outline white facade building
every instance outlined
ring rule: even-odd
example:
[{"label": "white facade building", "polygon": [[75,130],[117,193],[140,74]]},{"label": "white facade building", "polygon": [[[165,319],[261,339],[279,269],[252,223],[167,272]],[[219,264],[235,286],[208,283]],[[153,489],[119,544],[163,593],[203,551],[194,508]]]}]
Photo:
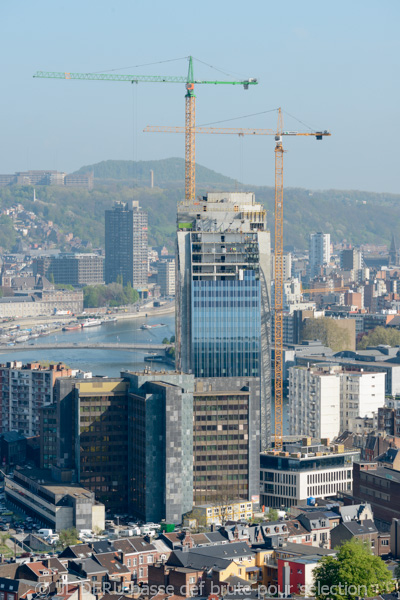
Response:
[{"label": "white facade building", "polygon": [[292,443],[284,444],[284,452],[268,451],[260,454],[260,505],[276,508],[289,507],[305,502],[309,497],[320,498],[334,496],[340,491],[351,492],[353,481],[353,462],[359,459],[359,453],[354,451],[344,451],[343,447],[337,446],[324,446],[320,444],[308,445],[311,440],[303,440],[304,443]]},{"label": "white facade building", "polygon": [[333,365],[318,365],[310,368],[304,367],[293,367],[289,369],[289,426],[291,435],[308,436],[315,438],[327,438],[332,439],[340,433],[340,399],[341,381],[340,377],[341,367]]},{"label": "white facade building", "polygon": [[160,260],[157,266],[158,270],[158,274],[157,281],[160,287],[160,291],[161,295],[166,296],[175,296],[175,262],[174,258],[169,260]]},{"label": "white facade building", "polygon": [[309,243],[309,270],[310,278],[312,278],[319,274],[321,267],[330,263],[330,234],[326,234],[319,232],[317,233],[310,234]]},{"label": "white facade building", "polygon": [[373,417],[373,413],[377,412],[378,408],[384,406],[385,400],[385,373],[358,371],[347,371],[342,373],[341,378],[341,393],[342,397],[341,406],[341,431],[350,430],[350,420],[359,417]]},{"label": "white facade building", "polygon": [[361,370],[345,370],[340,365],[322,363],[309,367],[290,367],[289,372],[289,429],[291,435],[307,436],[332,439],[345,430],[350,430],[356,418],[372,417],[379,407],[385,406],[385,372],[368,372]]}]

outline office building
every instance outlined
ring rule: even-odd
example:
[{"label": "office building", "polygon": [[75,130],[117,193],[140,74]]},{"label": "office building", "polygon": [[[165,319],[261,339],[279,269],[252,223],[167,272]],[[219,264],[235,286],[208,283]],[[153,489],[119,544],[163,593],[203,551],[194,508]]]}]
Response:
[{"label": "office building", "polygon": [[40,468],[48,469],[57,464],[57,417],[56,404],[54,403],[42,407],[40,411],[40,416],[39,420],[40,424]]},{"label": "office building", "polygon": [[319,232],[317,233],[310,234],[309,243],[309,275],[311,279],[320,274],[323,266],[329,265],[330,259],[330,234],[326,234]]},{"label": "office building", "polygon": [[53,402],[53,392],[55,381],[60,377],[67,377],[71,375],[71,370],[61,363],[44,367],[39,363],[29,363],[25,365],[18,361],[13,361],[0,366],[0,433],[11,431],[16,431],[27,436],[35,436],[40,434],[40,410],[42,406],[49,405]]},{"label": "office building", "polygon": [[197,378],[195,382],[193,406],[193,425],[194,429],[193,446],[193,464],[194,472],[193,479],[195,504],[226,502],[235,498],[250,499],[259,494],[258,483],[260,436],[260,391],[259,378]]},{"label": "office building", "polygon": [[345,451],[342,445],[325,445],[321,443],[311,443],[311,438],[305,438],[301,442],[291,443],[284,443],[283,452],[269,451],[260,454],[260,504],[266,506],[274,508],[290,507],[300,504],[306,504],[308,498],[327,498],[336,496],[339,491],[344,491],[351,493],[353,481],[353,462],[359,459],[359,453],[354,451]]},{"label": "office building", "polygon": [[134,373],[124,372],[124,378],[129,384],[128,435],[129,511],[144,522],[159,522],[164,519],[172,523],[181,523],[183,514],[191,510],[193,503],[193,399],[194,379],[193,375],[174,373]]},{"label": "office building", "polygon": [[[141,520],[158,522],[164,519],[169,522],[180,523],[184,513],[189,511],[193,504],[193,398],[194,376],[172,372],[164,373],[146,373],[123,372],[120,378],[87,377],[63,378],[57,381],[54,397],[54,411],[42,411],[42,448],[43,466],[53,462],[59,469],[73,469],[77,481],[96,496],[110,511],[134,514]],[[54,414],[56,421],[56,447],[54,450]]]},{"label": "office building", "polygon": [[397,448],[389,448],[373,462],[355,462],[353,471],[354,483],[352,494],[342,494],[346,498],[348,496],[351,503],[363,502],[370,502],[375,518],[387,524],[391,524],[393,519],[398,519],[400,512],[400,450]]},{"label": "office building", "polygon": [[[128,413],[128,383],[120,378],[111,378],[93,377],[88,379],[72,378],[63,378],[56,382],[55,398],[57,421],[57,467],[63,469],[73,469],[77,480],[87,489],[95,494],[97,500],[105,504],[109,510],[126,512],[128,502],[128,463],[127,459]],[[51,447],[48,438],[52,429],[49,424],[42,443]]]},{"label": "office building", "polygon": [[105,506],[95,500],[95,495],[80,485],[62,480],[66,473],[62,474],[59,480],[54,478],[54,473],[49,469],[22,469],[18,467],[14,470],[13,477],[5,477],[4,491],[7,502],[18,511],[38,521],[45,527],[57,532],[65,529],[76,528],[77,530],[98,528],[102,530],[105,528]]},{"label": "office building", "polygon": [[178,204],[177,230],[176,331],[176,357],[178,370],[194,373],[196,378],[258,377],[261,381],[261,447],[269,446],[270,407],[270,235],[266,227],[266,215],[264,207],[255,201],[254,193],[210,193],[201,200],[194,202],[183,201]]},{"label": "office building", "polygon": [[157,266],[158,273],[157,278],[157,282],[160,287],[160,294],[163,296],[175,296],[175,269],[176,267],[174,258],[167,260],[162,260],[158,261]]},{"label": "office building", "polygon": [[68,284],[77,287],[81,286],[103,284],[104,282],[104,258],[96,254],[84,253],[80,254],[68,253],[64,253],[56,256],[45,256],[33,259],[33,274],[43,276],[50,280],[54,280],[54,284]]},{"label": "office building", "polygon": [[147,213],[140,208],[138,201],[133,201],[130,208],[127,203],[116,202],[111,210],[105,210],[105,282],[108,284],[122,279],[124,285],[130,283],[134,289],[147,285],[148,277],[148,243],[147,239],[148,221]]}]

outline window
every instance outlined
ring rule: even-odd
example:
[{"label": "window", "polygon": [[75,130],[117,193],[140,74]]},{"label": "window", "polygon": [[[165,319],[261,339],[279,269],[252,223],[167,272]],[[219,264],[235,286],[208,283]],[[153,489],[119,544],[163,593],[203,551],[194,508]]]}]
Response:
[{"label": "window", "polygon": [[195,582],[195,577],[193,576],[189,578],[189,584],[194,584]]},{"label": "window", "polygon": [[134,570],[133,573],[133,579],[137,579],[137,570]]},{"label": "window", "polygon": [[389,544],[389,540],[385,539],[383,540],[381,540],[381,545],[384,546],[388,546]]},{"label": "window", "polygon": [[142,578],[144,575],[144,570],[143,568],[139,568],[139,578]]},{"label": "window", "polygon": [[143,564],[144,560],[144,559],[143,555],[140,555],[139,558],[139,564]]},{"label": "window", "polygon": [[152,555],[148,555],[147,559],[147,563],[150,564],[154,563],[153,562],[153,557]]},{"label": "window", "polygon": [[130,567],[131,565],[131,559],[127,559],[127,567]]}]

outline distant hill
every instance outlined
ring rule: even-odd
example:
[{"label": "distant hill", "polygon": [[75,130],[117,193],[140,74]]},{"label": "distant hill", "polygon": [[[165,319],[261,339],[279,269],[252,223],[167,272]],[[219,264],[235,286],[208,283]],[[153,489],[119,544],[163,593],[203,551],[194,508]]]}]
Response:
[{"label": "distant hill", "polygon": [[[160,187],[164,184],[181,183],[185,181],[185,161],[181,158],[171,158],[162,160],[146,161],[108,160],[92,165],[82,167],[75,173],[80,173],[93,172],[95,180],[107,182],[108,181],[119,181],[149,184],[150,180],[150,171],[154,171],[154,182],[155,186]],[[198,184],[203,184],[216,185],[223,184],[231,186],[235,184],[234,180],[201,165],[196,164],[196,180]]]},{"label": "distant hill", "polygon": [[[71,232],[83,240],[91,241],[95,247],[104,246],[104,211],[117,200],[127,202],[138,200],[149,216],[149,245],[165,245],[173,252],[176,227],[176,203],[184,198],[184,160],[176,158],[157,161],[107,161],[81,168],[78,172],[95,171],[95,186],[93,190],[52,186],[36,186],[36,196],[39,202],[32,202],[33,188],[29,186],[8,186],[0,189],[0,208],[8,208],[18,202],[44,219],[53,222],[65,233]],[[400,195],[334,190],[315,191],[296,188],[284,189],[284,244],[307,249],[309,233],[317,231],[329,232],[333,242],[346,241],[355,245],[366,243],[390,243],[392,232],[400,240]],[[255,191],[256,199],[267,207],[267,222],[273,238],[274,224],[274,188],[268,187],[242,186],[230,178],[198,165],[196,175],[198,196],[214,189]],[[8,247],[14,235],[8,221],[0,224],[0,246]],[[155,187],[150,189],[150,170],[154,171]]]}]

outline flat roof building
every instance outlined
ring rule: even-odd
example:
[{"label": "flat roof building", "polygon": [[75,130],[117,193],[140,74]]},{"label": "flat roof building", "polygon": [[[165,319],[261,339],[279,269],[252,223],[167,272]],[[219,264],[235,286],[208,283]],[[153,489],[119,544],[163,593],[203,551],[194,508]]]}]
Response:
[{"label": "flat roof building", "polygon": [[54,480],[51,469],[20,469],[17,466],[12,477],[5,476],[5,494],[6,500],[20,510],[22,509],[26,514],[36,519],[45,526],[57,531],[71,528],[91,530],[96,527],[104,530],[105,524],[105,508],[103,504],[96,502],[94,494],[78,484]]},{"label": "flat roof building", "polygon": [[44,276],[48,279],[52,278],[55,284],[68,284],[76,287],[88,285],[104,284],[104,257],[91,253],[83,253],[79,254],[71,253],[63,253],[56,256],[44,256],[33,259],[33,274]]},{"label": "flat roof building", "polygon": [[340,490],[351,492],[353,480],[353,462],[359,458],[359,453],[355,451],[345,451],[343,446],[337,445],[328,446],[317,443],[312,444],[310,438],[305,438],[303,442],[293,443],[284,443],[284,452],[272,451],[263,452],[260,456],[260,504],[274,508],[290,507],[299,504],[306,504],[308,498],[324,498],[337,495]]},{"label": "flat roof building", "polygon": [[131,284],[134,289],[148,284],[148,215],[139,205],[139,201],[132,201],[130,208],[127,203],[115,202],[113,208],[105,211],[105,280],[106,284],[118,281],[121,278],[124,285]]}]

